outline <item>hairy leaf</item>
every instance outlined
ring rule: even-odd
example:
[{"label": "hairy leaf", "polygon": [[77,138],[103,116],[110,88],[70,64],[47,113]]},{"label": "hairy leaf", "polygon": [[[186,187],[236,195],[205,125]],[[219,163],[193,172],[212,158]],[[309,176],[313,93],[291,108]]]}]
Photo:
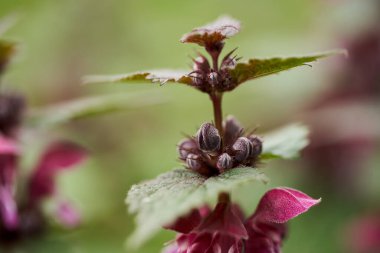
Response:
[{"label": "hairy leaf", "polygon": [[126,201],[129,206],[129,211],[136,214],[137,229],[129,239],[129,244],[135,247],[139,246],[145,241],[155,234],[163,226],[171,223],[181,216],[187,213],[192,209],[208,203],[214,205],[220,192],[229,192],[246,183],[259,182],[267,182],[266,176],[254,168],[236,168],[228,171],[218,176],[207,178],[186,169],[177,169],[163,174],[152,180],[133,186],[129,192]]},{"label": "hairy leaf", "polygon": [[192,79],[187,74],[190,72],[179,70],[153,70],[151,71],[144,71],[127,74],[113,75],[98,75],[88,76],[84,78],[83,83],[105,83],[126,82],[130,82],[130,83],[138,81],[149,81],[155,83],[159,83],[162,85],[168,82],[172,82],[185,84],[192,85]]},{"label": "hairy leaf", "polygon": [[55,105],[40,109],[36,109],[30,112],[27,119],[27,123],[32,126],[37,127],[46,128],[56,126],[60,124],[79,119],[101,114],[132,108],[137,108],[143,106],[152,105],[163,102],[164,98],[161,94],[157,97],[157,92],[133,92],[135,93],[119,94],[115,94],[90,97],[83,98]]},{"label": "hairy leaf", "polygon": [[307,146],[309,142],[308,137],[309,131],[307,127],[303,125],[299,124],[291,124],[293,125],[286,126],[281,129],[275,131],[264,136],[263,147],[263,151],[260,157],[262,159],[280,158],[289,159],[297,158],[299,155],[301,150]]},{"label": "hairy leaf", "polygon": [[222,16],[215,21],[211,23],[201,27],[193,29],[191,32],[184,35],[183,36],[180,41],[184,43],[195,43],[201,46],[204,46],[213,44],[218,43],[222,41],[227,38],[232,37],[240,31],[240,22],[230,17],[226,16]]},{"label": "hairy leaf", "polygon": [[282,71],[291,69],[299,66],[303,66],[322,58],[341,53],[346,53],[343,51],[334,51],[330,52],[308,56],[300,57],[279,58],[259,59],[249,59],[248,61],[239,63],[233,68],[229,71],[233,81],[238,84],[240,84],[246,81],[269,75],[278,73]]}]

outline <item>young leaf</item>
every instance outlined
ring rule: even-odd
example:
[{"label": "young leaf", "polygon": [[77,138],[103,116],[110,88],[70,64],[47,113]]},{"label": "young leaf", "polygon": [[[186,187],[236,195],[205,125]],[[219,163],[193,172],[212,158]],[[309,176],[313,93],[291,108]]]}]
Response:
[{"label": "young leaf", "polygon": [[177,169],[163,174],[152,180],[133,186],[129,192],[126,201],[129,206],[129,212],[138,214],[136,215],[137,228],[128,241],[130,246],[137,247],[155,234],[163,226],[172,223],[179,217],[185,214],[190,210],[201,206],[207,203],[211,204],[215,203],[220,192],[229,192],[237,188],[243,184],[257,182],[266,183],[267,179],[265,175],[256,169],[250,168],[234,168],[218,176],[208,178],[204,177],[197,173],[184,169]]},{"label": "young leaf", "polygon": [[265,76],[278,73],[282,71],[291,69],[299,66],[303,66],[307,64],[315,61],[321,58],[324,58],[336,54],[346,53],[343,51],[333,51],[331,52],[323,53],[310,56],[298,57],[280,58],[258,59],[249,59],[248,61],[239,63],[233,68],[230,69],[229,72],[234,83],[239,84],[249,80],[254,79]]},{"label": "young leaf", "polygon": [[135,93],[121,94],[115,94],[98,96],[82,98],[75,100],[51,106],[41,109],[36,109],[30,112],[27,119],[27,123],[34,127],[48,128],[71,121],[96,115],[132,108],[137,108],[143,106],[152,105],[163,102],[164,98],[161,94],[157,95],[157,92],[133,92]]},{"label": "young leaf", "polygon": [[262,159],[281,158],[286,159],[290,159],[297,158],[301,150],[307,146],[309,142],[308,137],[309,131],[307,127],[303,125],[299,124],[292,124],[276,131],[265,136],[264,135],[263,147],[263,151],[260,157]]},{"label": "young leaf", "polygon": [[159,83],[162,85],[168,82],[180,83],[190,85],[192,84],[192,79],[186,74],[190,73],[188,71],[174,70],[154,70],[150,71],[144,71],[127,74],[113,75],[98,75],[88,76],[84,77],[83,81],[85,84],[92,83],[108,83],[123,82],[127,82],[132,83],[138,81],[149,81],[155,83]]},{"label": "young leaf", "polygon": [[225,39],[233,36],[240,31],[240,22],[230,17],[226,16],[222,16],[215,21],[211,23],[201,27],[193,29],[191,32],[184,35],[183,36],[180,41],[183,43],[195,43],[201,46],[205,46],[221,42]]}]

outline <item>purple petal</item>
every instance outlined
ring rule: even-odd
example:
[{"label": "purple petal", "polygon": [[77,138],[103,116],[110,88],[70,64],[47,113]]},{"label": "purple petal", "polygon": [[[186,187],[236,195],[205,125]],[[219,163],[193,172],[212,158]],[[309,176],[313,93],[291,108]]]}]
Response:
[{"label": "purple petal", "polygon": [[17,144],[14,140],[7,138],[6,138],[1,135],[0,136],[0,155],[18,155],[19,153],[19,149]]},{"label": "purple petal", "polygon": [[0,186],[0,211],[4,225],[7,229],[12,230],[17,229],[19,222],[18,216],[17,205],[14,199],[10,189],[8,187]]},{"label": "purple petal", "polygon": [[286,224],[276,223],[253,223],[247,222],[246,227],[249,235],[249,239],[245,243],[245,248],[246,252],[267,253],[280,253],[281,251],[282,242],[285,237],[287,233],[287,228]]},{"label": "purple petal", "polygon": [[84,160],[87,156],[87,152],[82,148],[75,144],[66,142],[65,143],[61,142],[62,143],[56,143],[50,146],[42,157],[31,178],[29,187],[30,195],[32,201],[38,201],[43,198],[51,196],[54,193],[55,189],[54,177],[56,176],[56,173],[62,170],[71,168]]},{"label": "purple petal", "polygon": [[307,195],[299,191],[293,189],[287,188],[276,188],[269,191],[262,197],[255,213],[249,220],[258,220],[264,222],[284,223],[293,218],[309,210],[313,206],[320,203],[321,199],[314,199]]},{"label": "purple petal", "polygon": [[164,228],[176,231],[177,232],[186,234],[189,233],[196,227],[200,224],[202,218],[200,213],[198,209],[194,209],[188,214],[179,218],[172,224],[168,226],[164,226]]},{"label": "purple petal", "polygon": [[241,214],[236,212],[236,207],[229,203],[220,203],[215,207],[214,211],[209,214],[202,222],[196,230],[202,233],[211,233],[211,234],[215,233],[226,234],[235,238],[241,239],[242,238],[247,239],[248,235],[243,223],[243,221],[240,216]]},{"label": "purple petal", "polygon": [[67,228],[73,228],[79,225],[81,221],[81,217],[79,213],[72,205],[67,202],[63,202],[59,204],[57,212],[57,217],[59,222]]}]

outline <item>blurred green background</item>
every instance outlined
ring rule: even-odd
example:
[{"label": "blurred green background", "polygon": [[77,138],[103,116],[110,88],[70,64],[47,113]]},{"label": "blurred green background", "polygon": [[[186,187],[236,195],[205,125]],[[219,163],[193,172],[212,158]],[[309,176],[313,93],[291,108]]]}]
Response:
[{"label": "blurred green background", "polygon": [[[211,105],[206,95],[180,85],[168,85],[162,86],[147,84],[130,85],[120,84],[82,86],[80,79],[84,74],[116,74],[156,68],[187,68],[198,47],[179,43],[179,38],[194,27],[208,23],[224,13],[242,21],[242,33],[227,41],[227,50],[239,47],[237,53],[245,59],[252,57],[299,55],[341,47],[342,39],[351,37],[373,20],[375,11],[370,0],[286,0],[282,1],[268,0],[196,0],[192,1],[156,0],[127,1],[119,0],[98,1],[90,0],[70,0],[62,1],[40,0],[1,0],[0,5],[0,17],[14,15],[18,21],[6,34],[6,38],[19,42],[19,50],[3,81],[6,88],[19,90],[27,96],[30,106],[36,107],[93,94],[126,93],[139,90],[157,90],[156,96],[165,96],[166,102],[159,105],[130,110],[78,121],[40,135],[41,140],[48,140],[51,135],[69,138],[85,145],[92,153],[92,158],[81,168],[59,178],[60,191],[71,198],[81,210],[84,220],[81,228],[71,231],[64,231],[56,228],[41,238],[24,241],[13,252],[48,252],[93,253],[114,252],[160,252],[163,243],[174,237],[172,233],[164,232],[138,251],[134,251],[125,247],[125,238],[134,229],[133,217],[128,216],[124,202],[127,190],[133,184],[180,165],[177,160],[176,145],[184,133],[193,134],[202,122],[212,120]],[[336,57],[313,64],[313,68],[304,67],[245,84],[234,92],[226,94],[224,104],[224,114],[234,114],[244,125],[252,128],[258,126],[260,133],[298,119],[299,113],[322,93],[330,88]],[[328,194],[303,183],[298,162],[276,161],[264,166],[272,180],[268,185],[245,189],[235,194],[249,213],[253,211],[260,196],[270,187],[284,185],[297,188],[315,197],[323,197],[323,203],[290,223],[291,233],[284,246],[284,252],[342,252],[342,241],[344,224],[361,209],[361,205]],[[372,161],[369,166],[375,168],[379,163]],[[33,147],[38,143],[29,146],[31,154],[35,151]],[[370,196],[374,200],[379,197],[377,193]],[[148,101],[152,97],[140,97]]]}]

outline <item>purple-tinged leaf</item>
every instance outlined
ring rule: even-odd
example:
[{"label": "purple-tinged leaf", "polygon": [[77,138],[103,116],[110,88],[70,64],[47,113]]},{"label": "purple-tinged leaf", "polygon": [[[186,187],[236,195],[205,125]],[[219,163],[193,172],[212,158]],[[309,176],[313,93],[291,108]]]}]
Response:
[{"label": "purple-tinged leaf", "polygon": [[211,23],[204,26],[193,29],[191,32],[184,35],[183,36],[180,41],[184,43],[195,43],[201,46],[205,46],[219,43],[223,41],[224,39],[232,37],[240,31],[240,22],[230,17],[226,16],[222,16],[215,21]]},{"label": "purple-tinged leaf", "polygon": [[249,80],[274,74],[297,67],[306,65],[319,59],[327,57],[332,55],[339,54],[345,54],[346,52],[342,50],[338,50],[336,51],[328,52],[309,56],[297,57],[280,58],[280,57],[264,59],[250,59],[245,62],[239,62],[235,67],[230,69],[229,72],[233,81],[236,85],[240,84]]},{"label": "purple-tinged leaf", "polygon": [[112,83],[127,82],[132,83],[138,81],[149,81],[155,83],[159,83],[162,85],[168,82],[180,83],[190,85],[192,84],[192,79],[187,75],[189,71],[175,70],[168,70],[164,69],[162,70],[142,71],[128,74],[110,75],[98,75],[88,76],[84,77],[83,81],[85,84],[94,83]]},{"label": "purple-tinged leaf", "polygon": [[82,148],[75,144],[67,142],[60,142],[58,143],[52,144],[41,158],[30,180],[29,191],[31,201],[38,201],[42,199],[50,196],[54,193],[55,189],[55,182],[54,180],[56,175],[59,171],[72,168],[76,165],[84,160],[87,156],[87,152]]},{"label": "purple-tinged leaf", "polygon": [[216,232],[234,237],[237,239],[248,239],[248,235],[243,223],[244,221],[240,216],[235,210],[233,205],[230,203],[218,203],[214,210],[205,218],[196,230],[198,232],[203,233],[203,232],[212,234]]},{"label": "purple-tinged leaf", "polygon": [[314,199],[307,195],[297,190],[289,188],[274,188],[265,194],[260,201],[256,211],[250,219],[253,223],[257,221],[268,223],[284,223],[293,218],[309,210],[311,207],[320,203],[321,199]]},{"label": "purple-tinged leaf", "polygon": [[179,217],[173,224],[166,226],[163,228],[173,230],[179,233],[188,233],[191,231],[200,224],[202,218],[201,214],[198,209],[193,209],[189,214]]}]

